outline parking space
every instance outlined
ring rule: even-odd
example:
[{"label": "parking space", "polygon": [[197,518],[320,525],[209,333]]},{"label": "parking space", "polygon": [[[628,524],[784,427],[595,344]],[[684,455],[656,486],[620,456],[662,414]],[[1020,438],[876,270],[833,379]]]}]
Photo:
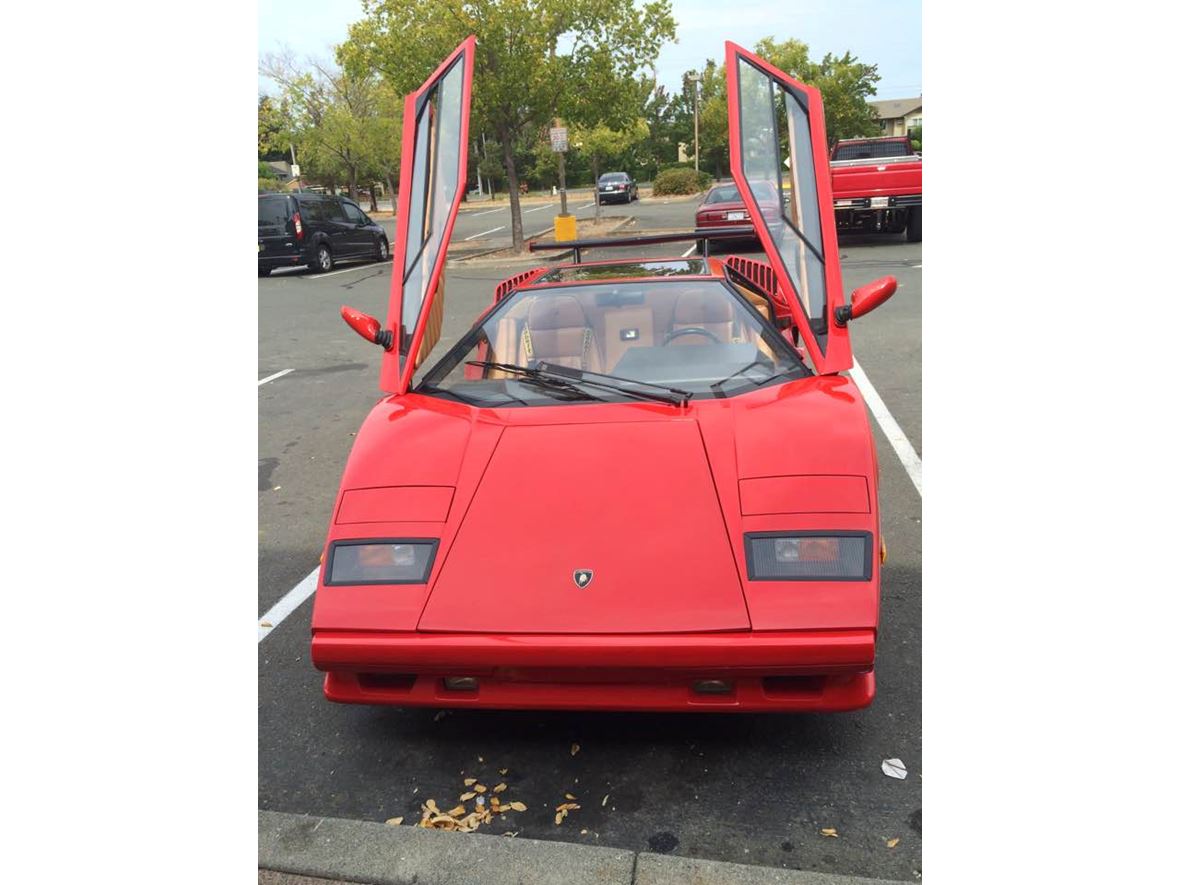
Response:
[{"label": "parking space", "polygon": [[[771,866],[910,880],[921,878],[921,496],[885,436],[876,428],[881,477],[882,527],[890,557],[883,571],[877,700],[867,711],[834,715],[671,715],[401,710],[333,705],[322,699],[321,676],[309,663],[310,601],[299,606],[259,644],[259,806],[263,809],[374,820],[403,815],[412,823],[422,802],[432,797],[444,808],[454,804],[468,775],[487,783],[503,782],[529,809],[482,830]],[[358,338],[338,317],[343,303],[385,319],[388,304],[389,264],[359,266],[333,275],[278,274],[259,281],[259,381],[287,371],[259,386],[259,615],[265,612],[315,569],[341,472],[356,429],[378,396],[379,349]],[[841,243],[845,291],[888,273],[898,277],[900,289],[887,305],[852,326],[856,358],[912,446],[921,452],[921,247],[897,235]],[[460,337],[490,300],[495,282],[539,261],[489,267],[454,261],[447,268],[446,318],[438,355]],[[636,231],[690,227],[696,202],[647,200],[603,211],[636,216]],[[505,208],[462,212],[454,238],[508,223]],[[689,243],[586,254],[586,260],[622,256],[666,257],[687,252]],[[582,805],[558,827],[552,811],[568,792]],[[525,231],[551,226],[553,206],[525,214]],[[911,773],[904,781],[882,775],[881,761],[901,757]]]}]

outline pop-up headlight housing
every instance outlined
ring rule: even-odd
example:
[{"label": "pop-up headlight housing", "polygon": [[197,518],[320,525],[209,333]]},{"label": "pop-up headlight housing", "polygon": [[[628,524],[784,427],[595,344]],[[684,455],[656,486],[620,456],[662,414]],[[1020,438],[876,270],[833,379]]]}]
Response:
[{"label": "pop-up headlight housing", "polygon": [[365,539],[361,540],[342,540],[333,542],[329,552],[325,585],[408,584],[424,584],[428,579],[438,545],[438,539]]},{"label": "pop-up headlight housing", "polygon": [[872,577],[872,535],[867,532],[835,531],[750,532],[744,535],[748,578],[752,580],[791,581],[866,581]]}]

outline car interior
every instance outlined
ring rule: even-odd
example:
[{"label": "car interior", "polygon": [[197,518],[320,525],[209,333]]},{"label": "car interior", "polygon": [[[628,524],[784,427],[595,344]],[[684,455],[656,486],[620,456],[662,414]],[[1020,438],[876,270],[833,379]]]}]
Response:
[{"label": "car interior", "polygon": [[[473,359],[531,367],[543,363],[649,381],[703,380],[729,376],[735,364],[746,365],[755,360],[775,368],[789,359],[766,339],[770,332],[747,313],[724,285],[714,280],[682,280],[665,282],[617,283],[549,287],[519,292],[510,306],[484,325]],[[462,377],[467,381],[511,378],[511,373],[495,368],[464,365]],[[765,319],[770,319],[769,307],[762,297],[740,285],[737,289]]]}]

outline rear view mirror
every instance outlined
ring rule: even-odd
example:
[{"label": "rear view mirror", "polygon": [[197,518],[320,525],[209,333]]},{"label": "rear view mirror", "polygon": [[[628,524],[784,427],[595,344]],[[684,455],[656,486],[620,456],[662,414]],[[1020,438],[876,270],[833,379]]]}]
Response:
[{"label": "rear view mirror", "polygon": [[381,346],[388,351],[392,345],[392,333],[388,330],[382,330],[377,319],[348,306],[341,306],[341,315],[345,322],[361,337],[370,342]]},{"label": "rear view mirror", "polygon": [[851,319],[859,318],[878,307],[892,296],[897,288],[897,279],[892,276],[886,276],[856,289],[850,294],[850,304],[838,307],[835,312],[835,318],[838,325],[843,326]]}]

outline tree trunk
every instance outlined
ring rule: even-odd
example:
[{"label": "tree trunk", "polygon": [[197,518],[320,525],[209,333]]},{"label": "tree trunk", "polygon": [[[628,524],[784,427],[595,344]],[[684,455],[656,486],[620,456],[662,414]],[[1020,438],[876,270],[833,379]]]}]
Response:
[{"label": "tree trunk", "polygon": [[370,207],[369,211],[372,213],[378,212],[378,208],[376,194],[376,182],[372,182],[370,185]]},{"label": "tree trunk", "polygon": [[390,173],[387,177],[388,193],[391,204],[391,211],[396,214],[397,209],[393,175]]},{"label": "tree trunk", "polygon": [[349,167],[349,198],[355,202],[357,199],[357,171],[356,167]]},{"label": "tree trunk", "polygon": [[514,138],[502,129],[499,134],[503,150],[504,165],[507,179],[507,187],[510,204],[510,209],[513,243],[513,249],[518,252],[524,252],[524,242],[519,189],[519,181],[513,156]]},{"label": "tree trunk", "polygon": [[598,184],[599,176],[599,161],[597,156],[591,156],[591,162],[593,179],[592,186],[594,190],[595,206],[595,221],[596,225],[600,221],[601,213],[601,207]]}]

